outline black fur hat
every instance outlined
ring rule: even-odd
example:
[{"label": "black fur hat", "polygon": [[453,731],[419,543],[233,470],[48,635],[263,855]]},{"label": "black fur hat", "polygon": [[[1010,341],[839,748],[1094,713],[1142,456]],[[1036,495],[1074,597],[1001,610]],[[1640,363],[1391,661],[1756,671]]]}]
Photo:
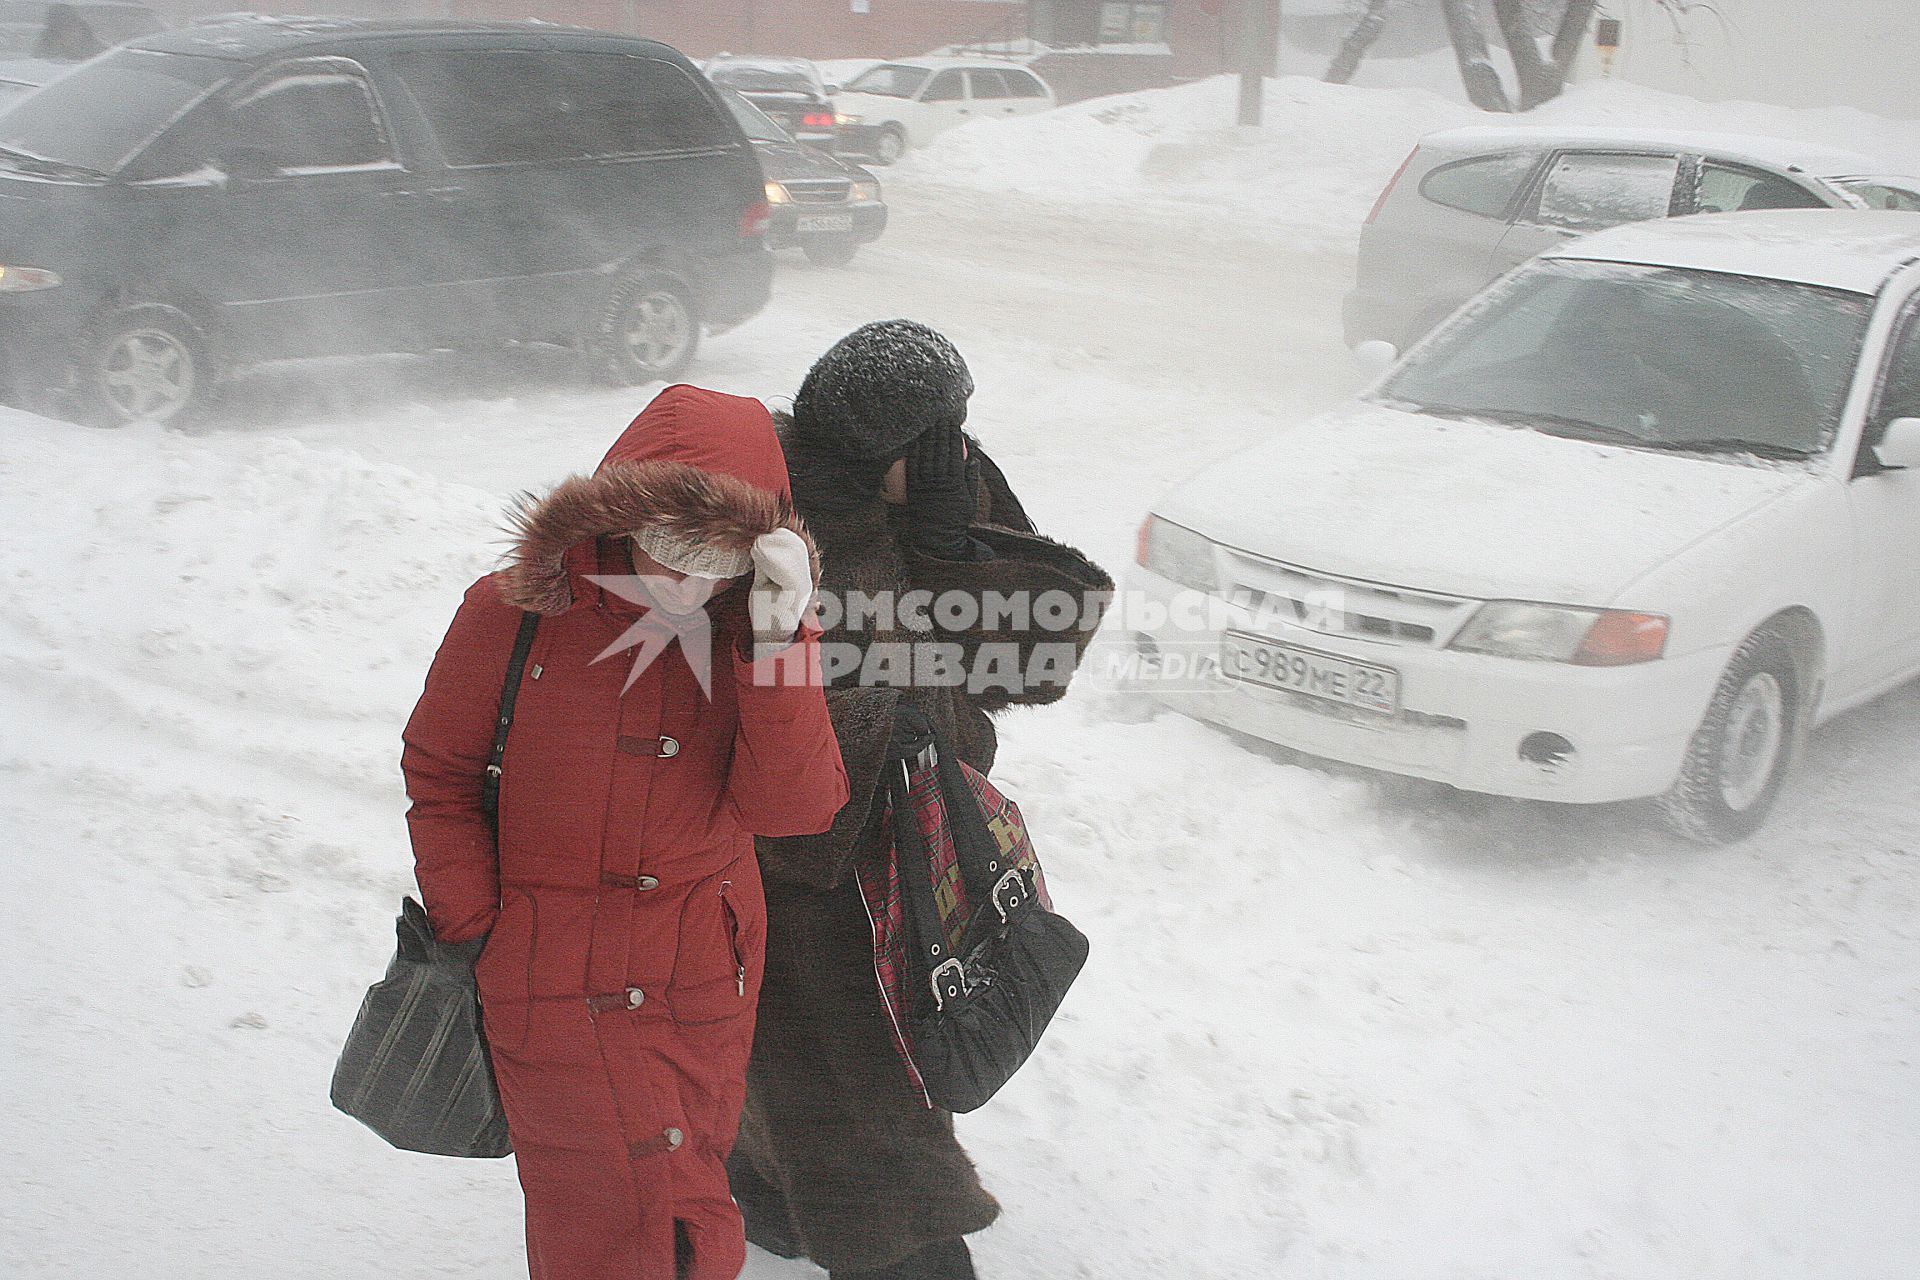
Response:
[{"label": "black fur hat", "polygon": [[975,387],[967,365],[953,344],[933,328],[910,320],[895,319],[866,324],[840,340],[812,366],[793,402],[793,419],[797,434],[808,442],[861,462],[890,464],[903,455],[910,443],[931,427],[964,423],[966,404]]}]

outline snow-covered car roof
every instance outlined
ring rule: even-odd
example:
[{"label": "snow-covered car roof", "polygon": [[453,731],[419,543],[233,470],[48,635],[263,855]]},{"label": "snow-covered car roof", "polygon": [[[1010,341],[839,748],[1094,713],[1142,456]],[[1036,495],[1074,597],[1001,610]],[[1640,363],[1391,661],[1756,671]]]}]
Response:
[{"label": "snow-covered car roof", "polygon": [[710,77],[725,78],[730,73],[738,72],[767,79],[772,83],[746,89],[750,92],[772,88],[781,81],[799,80],[813,87],[815,91],[824,92],[825,81],[820,71],[811,61],[796,57],[720,54],[708,60],[701,70]]},{"label": "snow-covered car roof", "polygon": [[923,56],[886,59],[873,65],[896,65],[929,70],[939,70],[956,68],[1017,66],[1022,65],[1019,59],[988,54],[970,56]]},{"label": "snow-covered car roof", "polygon": [[534,20],[509,21],[327,17],[311,18],[235,13],[217,15],[180,27],[127,42],[127,47],[152,51],[243,60],[292,51],[305,45],[333,43],[348,39],[417,34],[464,35],[526,35],[588,37],[610,41],[632,41],[631,37]]},{"label": "snow-covered car roof", "polygon": [[1510,145],[1545,147],[1580,146],[1637,146],[1706,153],[1731,159],[1744,159],[1787,169],[1796,169],[1821,177],[1851,176],[1885,170],[1885,163],[1860,153],[1795,140],[1715,131],[1624,127],[1515,126],[1474,126],[1437,132],[1422,139],[1422,144],[1446,150],[1481,150]]},{"label": "snow-covered car roof", "polygon": [[1782,280],[1873,295],[1897,269],[1920,260],[1920,213],[1827,209],[1714,214],[1641,222],[1599,232],[1550,251],[1544,257],[1615,262],[1702,270]]},{"label": "snow-covered car roof", "polygon": [[812,74],[815,69],[814,63],[804,58],[783,56],[739,55],[722,53],[706,61],[705,70],[721,67],[748,67],[773,70],[796,71]]}]

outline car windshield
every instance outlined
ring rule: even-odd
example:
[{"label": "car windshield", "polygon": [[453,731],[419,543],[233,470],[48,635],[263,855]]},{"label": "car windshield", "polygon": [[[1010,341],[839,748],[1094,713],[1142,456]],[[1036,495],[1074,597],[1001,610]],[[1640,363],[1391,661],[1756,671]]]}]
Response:
[{"label": "car windshield", "polygon": [[752,66],[722,67],[712,72],[710,78],[716,83],[735,90],[752,93],[787,93],[813,97],[816,92],[815,86],[808,76],[801,72]]},{"label": "car windshield", "polygon": [[1829,179],[1828,181],[1862,200],[1872,209],[1907,211],[1920,211],[1920,179],[1916,179],[1911,187],[1901,187],[1886,181],[1870,179]]},{"label": "car windshield", "polygon": [[1570,260],[1544,260],[1520,270],[1422,346],[1376,395],[1382,400],[1424,413],[1511,423],[1557,434],[1658,449],[1802,458],[1829,445],[1856,365],[1872,302],[1866,295],[1776,280],[1692,270]]},{"label": "car windshield", "polygon": [[216,59],[122,49],[53,82],[0,114],[0,165],[40,162],[77,170],[104,174],[115,172],[178,117],[225,80],[237,64]]},{"label": "car windshield", "polygon": [[849,92],[904,98],[912,98],[931,74],[927,69],[895,64],[882,64],[866,71],[846,86]]},{"label": "car windshield", "polygon": [[782,143],[791,141],[784,131],[767,116],[736,92],[723,88],[721,96],[746,136],[754,142]]}]

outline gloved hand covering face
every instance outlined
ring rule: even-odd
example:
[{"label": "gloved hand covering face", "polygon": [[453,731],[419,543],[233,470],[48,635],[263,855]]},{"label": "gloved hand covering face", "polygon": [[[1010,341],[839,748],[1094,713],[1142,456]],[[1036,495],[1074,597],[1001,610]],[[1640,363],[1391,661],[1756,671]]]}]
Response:
[{"label": "gloved hand covering face", "polygon": [[917,551],[934,558],[965,559],[969,542],[967,532],[977,510],[976,488],[977,462],[969,458],[959,422],[931,428],[914,441],[906,453],[906,506],[899,526],[901,538]]},{"label": "gloved hand covering face", "polygon": [[812,602],[813,585],[810,559],[806,543],[793,529],[781,528],[760,536],[751,547],[751,557],[755,578],[749,594],[749,613],[757,646],[775,648],[791,643]]}]

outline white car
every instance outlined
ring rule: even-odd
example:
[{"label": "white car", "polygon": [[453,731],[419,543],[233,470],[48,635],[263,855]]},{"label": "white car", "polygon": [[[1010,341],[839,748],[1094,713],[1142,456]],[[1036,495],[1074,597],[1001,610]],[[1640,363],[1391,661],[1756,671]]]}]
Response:
[{"label": "white car", "polygon": [[1579,240],[1517,269],[1441,327],[1358,400],[1202,471],[1156,503],[1141,532],[1134,641],[1164,669],[1176,653],[1212,655],[1195,678],[1150,682],[1158,697],[1191,715],[1318,756],[1508,796],[1581,803],[1659,796],[1675,826],[1698,839],[1734,840],[1757,828],[1773,802],[1802,731],[1920,675],[1920,213],[1799,211],[1719,215],[1638,224]]},{"label": "white car", "polygon": [[840,146],[870,156],[884,164],[895,163],[909,147],[924,145],[939,133],[975,119],[1005,118],[1048,110],[1057,105],[1053,91],[1040,77],[1019,63],[989,59],[929,58],[898,59],[874,66],[852,80],[835,98],[841,117]]}]

